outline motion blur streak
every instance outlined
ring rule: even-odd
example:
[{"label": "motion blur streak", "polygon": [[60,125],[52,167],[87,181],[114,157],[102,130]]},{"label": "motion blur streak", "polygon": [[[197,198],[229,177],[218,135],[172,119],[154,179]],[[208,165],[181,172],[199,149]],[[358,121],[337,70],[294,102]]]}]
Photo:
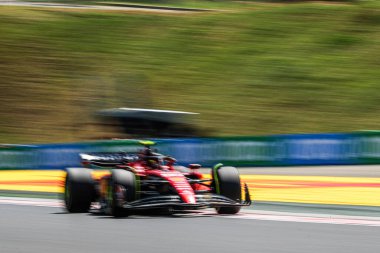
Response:
[{"label": "motion blur streak", "polygon": [[[274,175],[245,175],[241,175],[242,182],[246,182],[250,189],[252,200],[257,201],[292,202],[301,203],[330,204],[376,206],[380,206],[380,202],[378,198],[380,195],[380,178],[368,177],[340,177],[318,176],[296,176]],[[59,193],[63,193],[63,188],[65,172],[61,171],[0,171],[0,190],[46,192]],[[108,173],[108,171],[94,171],[94,177],[97,178]]]},{"label": "motion blur streak", "polygon": [[6,204],[19,205],[32,206],[51,207],[64,207],[62,201],[56,200],[43,199],[27,198],[18,198],[4,197],[0,197],[0,204]]},{"label": "motion blur streak", "polygon": [[[231,215],[217,216],[222,218],[243,219],[255,220],[274,221],[295,222],[308,223],[331,224],[342,225],[376,226],[380,227],[380,218],[356,216],[332,215],[305,213],[299,213],[264,211],[259,211],[245,210],[237,215]],[[28,206],[53,207],[62,208],[63,205],[62,201],[56,200],[36,199],[30,198],[20,198],[0,197],[0,204]],[[194,216],[209,216],[216,215],[215,211],[203,210],[189,215]]]}]

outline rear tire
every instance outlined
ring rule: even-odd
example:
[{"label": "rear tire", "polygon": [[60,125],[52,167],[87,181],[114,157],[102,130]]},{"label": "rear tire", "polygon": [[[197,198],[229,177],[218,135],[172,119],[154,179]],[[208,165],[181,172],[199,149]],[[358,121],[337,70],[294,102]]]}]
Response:
[{"label": "rear tire", "polygon": [[[233,200],[240,203],[241,201],[241,186],[239,173],[237,169],[233,167],[222,166],[222,167],[216,169],[216,171],[213,171],[214,183],[217,193]],[[216,210],[218,214],[235,214],[239,212],[241,208],[240,206],[235,206],[231,207],[217,207]]]},{"label": "rear tire", "polygon": [[120,169],[114,169],[111,174],[110,185],[110,204],[111,214],[115,217],[124,217],[129,216],[130,212],[122,207],[123,202],[130,202],[136,200],[136,177],[132,172]]},{"label": "rear tire", "polygon": [[88,212],[91,205],[91,203],[94,198],[95,189],[94,188],[94,181],[92,177],[91,169],[81,168],[68,168],[67,171],[65,183],[64,200],[67,211],[71,213],[79,213]]}]

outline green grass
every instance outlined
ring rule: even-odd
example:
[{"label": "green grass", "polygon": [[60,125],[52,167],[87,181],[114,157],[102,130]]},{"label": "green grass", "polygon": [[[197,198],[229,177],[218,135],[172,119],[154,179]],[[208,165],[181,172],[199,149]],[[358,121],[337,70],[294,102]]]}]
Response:
[{"label": "green grass", "polygon": [[380,77],[380,4],[374,0],[350,4],[299,3],[295,4],[225,3],[229,11],[181,15],[63,10],[7,7],[0,7],[0,143],[9,142],[16,143],[74,141],[91,138],[98,135],[100,131],[91,125],[91,113],[99,109],[126,106],[192,111],[201,113],[197,122],[201,127],[215,129],[214,135],[261,135],[283,133],[314,132],[337,132],[361,129],[379,129],[380,123],[379,111],[380,103],[379,81]]}]

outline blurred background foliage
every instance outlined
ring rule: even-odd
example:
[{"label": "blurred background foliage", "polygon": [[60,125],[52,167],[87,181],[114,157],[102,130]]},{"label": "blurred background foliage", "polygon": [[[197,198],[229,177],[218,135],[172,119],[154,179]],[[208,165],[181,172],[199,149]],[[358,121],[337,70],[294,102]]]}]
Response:
[{"label": "blurred background foliage", "polygon": [[196,123],[201,127],[214,129],[213,135],[262,135],[284,133],[323,132],[340,132],[361,129],[379,129],[380,88],[380,1],[298,2],[289,4],[284,1],[147,1],[133,1],[139,4],[157,4],[217,9],[221,11],[186,14],[163,14],[143,12],[118,12],[10,7],[0,7],[0,142],[25,143],[74,141],[97,138],[103,131],[94,125],[93,113],[97,110],[116,107],[135,107],[191,111],[200,113]]}]

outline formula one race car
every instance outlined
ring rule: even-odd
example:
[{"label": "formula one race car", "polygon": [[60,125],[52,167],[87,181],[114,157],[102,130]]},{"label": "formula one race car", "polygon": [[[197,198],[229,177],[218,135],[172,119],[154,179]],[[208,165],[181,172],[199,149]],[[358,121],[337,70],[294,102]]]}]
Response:
[{"label": "formula one race car", "polygon": [[[85,212],[89,211],[91,204],[97,202],[101,212],[118,217],[127,216],[139,210],[164,210],[171,213],[186,210],[196,210],[206,208],[215,208],[218,214],[235,214],[239,212],[241,207],[250,205],[251,201],[247,185],[245,183],[245,201],[241,200],[241,188],[240,177],[237,169],[219,164],[212,169],[211,176],[205,179],[198,170],[201,166],[197,164],[190,164],[188,168],[174,166],[176,159],[155,152],[149,147],[155,143],[146,141],[141,143],[146,147],[138,153],[94,153],[80,154],[83,163],[87,168],[68,168],[65,182],[64,201],[68,212]],[[100,179],[94,179],[92,167],[111,167],[110,174],[103,175]]]}]

